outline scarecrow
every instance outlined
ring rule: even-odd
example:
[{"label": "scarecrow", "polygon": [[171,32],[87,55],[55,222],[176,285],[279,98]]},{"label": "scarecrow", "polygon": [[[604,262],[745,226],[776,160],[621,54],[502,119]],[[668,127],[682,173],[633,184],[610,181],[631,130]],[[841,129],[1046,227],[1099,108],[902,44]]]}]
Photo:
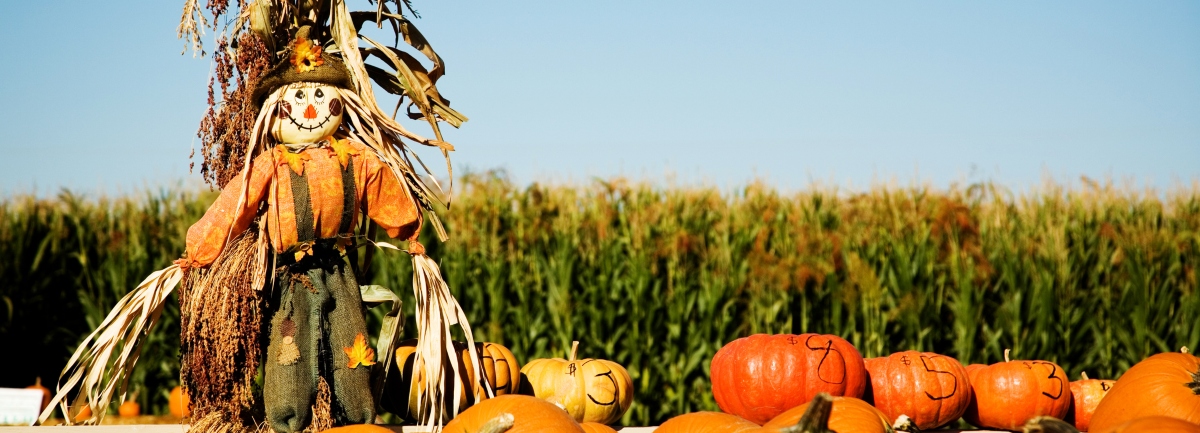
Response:
[{"label": "scarecrow", "polygon": [[[443,241],[447,237],[430,206],[440,188],[417,173],[405,140],[449,151],[452,147],[441,140],[436,121],[465,122],[432,87],[442,63],[407,19],[388,10],[385,1],[378,2],[378,11],[350,14],[343,2],[256,0],[238,14],[246,21],[234,25],[239,42],[237,64],[237,85],[231,93],[222,82],[222,105],[205,120],[209,130],[224,129],[213,142],[220,151],[205,153],[205,169],[226,173],[220,196],[187,232],[185,254],[171,266],[153,274],[121,301],[94,333],[84,340],[64,371],[56,394],[42,421],[58,406],[70,422],[84,405],[93,408],[85,423],[98,423],[115,392],[123,389],[136,360],[141,341],[155,322],[168,295],[180,284],[182,382],[192,401],[192,428],[201,431],[250,431],[266,426],[278,432],[317,431],[336,425],[372,423],[402,323],[398,296],[384,288],[359,284],[373,248],[400,249],[373,237],[376,228],[406,242],[413,261],[418,341],[417,357],[436,361],[422,363],[424,376],[432,378],[419,393],[425,425],[437,425],[462,408],[445,406],[439,396],[458,392],[459,382],[441,379],[459,376],[450,327],[460,325],[472,357],[478,357],[469,324],[417,237],[427,216]],[[421,111],[414,117],[428,119],[440,139],[427,139],[411,133],[377,108],[371,78],[379,78],[384,69],[363,63],[362,52],[385,59],[395,70],[382,81]],[[436,63],[431,73],[408,54],[393,47],[358,48],[358,30],[369,15],[378,23],[391,22],[399,35]],[[372,348],[363,311],[382,302],[392,304]],[[190,20],[195,39],[196,0],[185,3],[184,28]],[[273,65],[256,73],[245,58],[256,52],[259,65],[273,59]],[[475,399],[490,393],[485,380]],[[360,261],[358,248],[367,248],[368,255]],[[224,44],[226,64],[233,58]]]}]

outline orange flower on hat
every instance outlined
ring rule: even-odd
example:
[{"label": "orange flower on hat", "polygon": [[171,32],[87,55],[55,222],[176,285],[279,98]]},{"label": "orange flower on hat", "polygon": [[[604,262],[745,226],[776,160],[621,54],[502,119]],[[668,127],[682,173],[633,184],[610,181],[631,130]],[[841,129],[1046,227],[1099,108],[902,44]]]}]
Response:
[{"label": "orange flower on hat", "polygon": [[290,60],[290,63],[296,67],[298,73],[308,72],[323,64],[323,59],[321,58],[322,46],[313,44],[311,40],[306,38],[297,38],[293,45],[293,49]]}]

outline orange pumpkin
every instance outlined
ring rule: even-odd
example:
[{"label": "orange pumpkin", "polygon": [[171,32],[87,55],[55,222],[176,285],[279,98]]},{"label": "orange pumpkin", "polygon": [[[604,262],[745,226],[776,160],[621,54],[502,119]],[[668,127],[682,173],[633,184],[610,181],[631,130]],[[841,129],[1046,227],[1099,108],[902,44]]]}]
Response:
[{"label": "orange pumpkin", "polygon": [[1093,429],[1090,433],[1200,433],[1200,426],[1177,418],[1162,416],[1151,416],[1134,419],[1102,430]]},{"label": "orange pumpkin", "polygon": [[971,387],[965,368],[954,358],[933,353],[912,351],[893,353],[886,357],[867,359],[865,365],[871,381],[865,397],[889,419],[894,419],[903,414],[908,416],[917,427],[923,430],[934,429],[958,420],[964,413],[971,400]]},{"label": "orange pumpkin", "polygon": [[82,422],[87,420],[92,417],[93,414],[90,405],[84,404],[72,418],[74,422]]},{"label": "orange pumpkin", "polygon": [[655,429],[655,433],[752,433],[762,430],[759,425],[737,416],[725,413],[702,411],[677,416],[668,420]]},{"label": "orange pumpkin", "polygon": [[172,389],[168,400],[169,412],[176,417],[182,418],[190,416],[190,400],[186,391],[181,386],[177,386]]},{"label": "orange pumpkin", "polygon": [[1070,382],[1073,400],[1070,411],[1064,421],[1073,424],[1079,431],[1089,431],[1092,415],[1102,399],[1116,382],[1112,380],[1089,379],[1085,371],[1081,380]]},{"label": "orange pumpkin", "polygon": [[[399,342],[395,350],[395,363],[391,366],[381,399],[380,405],[389,412],[416,422],[420,403],[418,396],[414,391],[423,388],[425,380],[423,369],[416,366],[416,338]],[[511,352],[504,346],[493,343],[476,343],[477,354],[482,359],[481,372],[496,395],[514,394],[518,391],[520,366]],[[456,351],[459,374],[457,398],[460,410],[464,410],[474,403],[473,396],[477,395],[484,399],[488,397],[480,382],[474,379],[474,366],[465,342],[454,342]],[[454,385],[448,372],[444,380],[445,389],[450,390]],[[448,394],[443,403],[447,408],[453,407],[454,402]],[[447,419],[454,414],[447,414]],[[469,387],[471,394],[466,393]]]},{"label": "orange pumpkin", "polygon": [[972,372],[986,367],[988,366],[985,364],[969,364],[964,368],[967,373],[968,373],[968,378]]},{"label": "orange pumpkin", "polygon": [[127,400],[118,407],[118,413],[119,417],[125,418],[136,417],[140,415],[140,405],[135,401],[131,400]]},{"label": "orange pumpkin", "polygon": [[721,410],[759,424],[765,423],[787,410],[809,401],[817,394],[823,392],[836,396],[862,397],[868,381],[861,354],[847,341],[837,336],[812,334],[791,335],[787,334],[773,335],[757,334],[735,340],[722,347],[711,360],[711,372],[713,396]]},{"label": "orange pumpkin", "polygon": [[617,433],[617,431],[611,427],[607,425],[601,423],[591,422],[580,423],[580,426],[585,433]]},{"label": "orange pumpkin", "polygon": [[1185,353],[1162,353],[1154,355],[1134,365],[1120,377],[1097,407],[1091,419],[1091,429],[1103,430],[1134,419],[1151,416],[1166,416],[1180,419],[1200,425],[1200,358]]},{"label": "orange pumpkin", "polygon": [[521,369],[524,392],[560,405],[578,422],[598,422],[608,424],[616,421],[629,409],[633,398],[633,383],[626,369],[616,362],[598,359],[588,359],[576,360],[578,342],[573,342],[569,358],[539,359],[531,361]]},{"label": "orange pumpkin", "polygon": [[513,416],[513,426],[505,433],[539,433],[543,432],[582,433],[582,428],[566,411],[544,400],[530,396],[510,394],[484,400],[459,414],[444,427],[445,432],[476,432],[490,421],[505,413]]},{"label": "orange pumpkin", "polygon": [[[828,421],[828,428],[838,433],[889,433],[893,431],[891,425],[884,413],[862,400],[850,397],[833,397],[831,410]],[[796,425],[806,413],[810,403],[805,403],[782,413],[764,425],[764,429],[782,429]]]},{"label": "orange pumpkin", "polygon": [[1027,420],[1043,415],[1061,419],[1067,415],[1072,400],[1070,387],[1064,371],[1057,364],[1047,361],[1009,361],[1009,350],[1005,350],[1005,361],[972,371],[969,375],[973,391],[973,397],[964,415],[965,420],[978,427],[1019,431]]},{"label": "orange pumpkin", "polygon": [[35,379],[35,384],[25,388],[28,389],[39,390],[42,394],[42,401],[40,407],[40,411],[44,411],[49,404],[52,397],[50,390],[41,384],[40,376]]}]

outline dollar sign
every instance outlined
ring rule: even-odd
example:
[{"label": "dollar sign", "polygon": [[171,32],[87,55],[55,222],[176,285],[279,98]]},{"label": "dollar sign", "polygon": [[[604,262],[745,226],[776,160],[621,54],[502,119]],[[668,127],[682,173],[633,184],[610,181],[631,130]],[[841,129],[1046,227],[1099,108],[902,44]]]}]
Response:
[{"label": "dollar sign", "polygon": [[906,366],[910,366],[911,364],[911,362],[907,355],[902,355],[901,362]]},{"label": "dollar sign", "polygon": [[574,376],[577,368],[575,363],[571,363],[570,365],[569,363],[569,370],[568,374],[572,376]]},{"label": "dollar sign", "polygon": [[795,336],[788,336],[787,339],[788,343],[792,345],[798,344],[798,341]]}]

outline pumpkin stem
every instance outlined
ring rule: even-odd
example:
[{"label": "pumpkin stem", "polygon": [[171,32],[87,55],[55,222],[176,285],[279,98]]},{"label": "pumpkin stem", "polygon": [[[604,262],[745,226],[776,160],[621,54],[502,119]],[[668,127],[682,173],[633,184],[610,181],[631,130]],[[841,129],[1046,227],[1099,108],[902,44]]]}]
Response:
[{"label": "pumpkin stem", "polygon": [[1023,428],[1024,433],[1081,433],[1074,426],[1056,418],[1048,416],[1038,416],[1027,421]]},{"label": "pumpkin stem", "polygon": [[1182,346],[1180,351],[1182,352],[1180,353],[1188,354],[1189,352],[1189,351],[1188,347],[1184,346]]},{"label": "pumpkin stem", "polygon": [[579,342],[577,341],[573,341],[572,344],[571,351],[569,357],[569,361],[574,361],[576,360],[578,345],[579,347]]},{"label": "pumpkin stem", "polygon": [[1081,374],[1082,380],[1089,380],[1089,378],[1085,370]]},{"label": "pumpkin stem", "polygon": [[914,433],[918,433],[921,431],[912,419],[906,415],[902,414],[895,420],[892,427],[894,431]]},{"label": "pumpkin stem", "polygon": [[1004,351],[1004,361],[1006,362],[1010,362],[1010,353],[1011,349],[1006,348]]},{"label": "pumpkin stem", "polygon": [[505,432],[512,428],[514,423],[514,416],[509,413],[501,413],[482,426],[480,428],[477,433],[500,433]]},{"label": "pumpkin stem", "polygon": [[805,412],[796,425],[789,427],[780,430],[780,433],[835,433],[828,429],[828,423],[832,409],[833,401],[829,394],[823,392],[816,395],[809,405]]}]

